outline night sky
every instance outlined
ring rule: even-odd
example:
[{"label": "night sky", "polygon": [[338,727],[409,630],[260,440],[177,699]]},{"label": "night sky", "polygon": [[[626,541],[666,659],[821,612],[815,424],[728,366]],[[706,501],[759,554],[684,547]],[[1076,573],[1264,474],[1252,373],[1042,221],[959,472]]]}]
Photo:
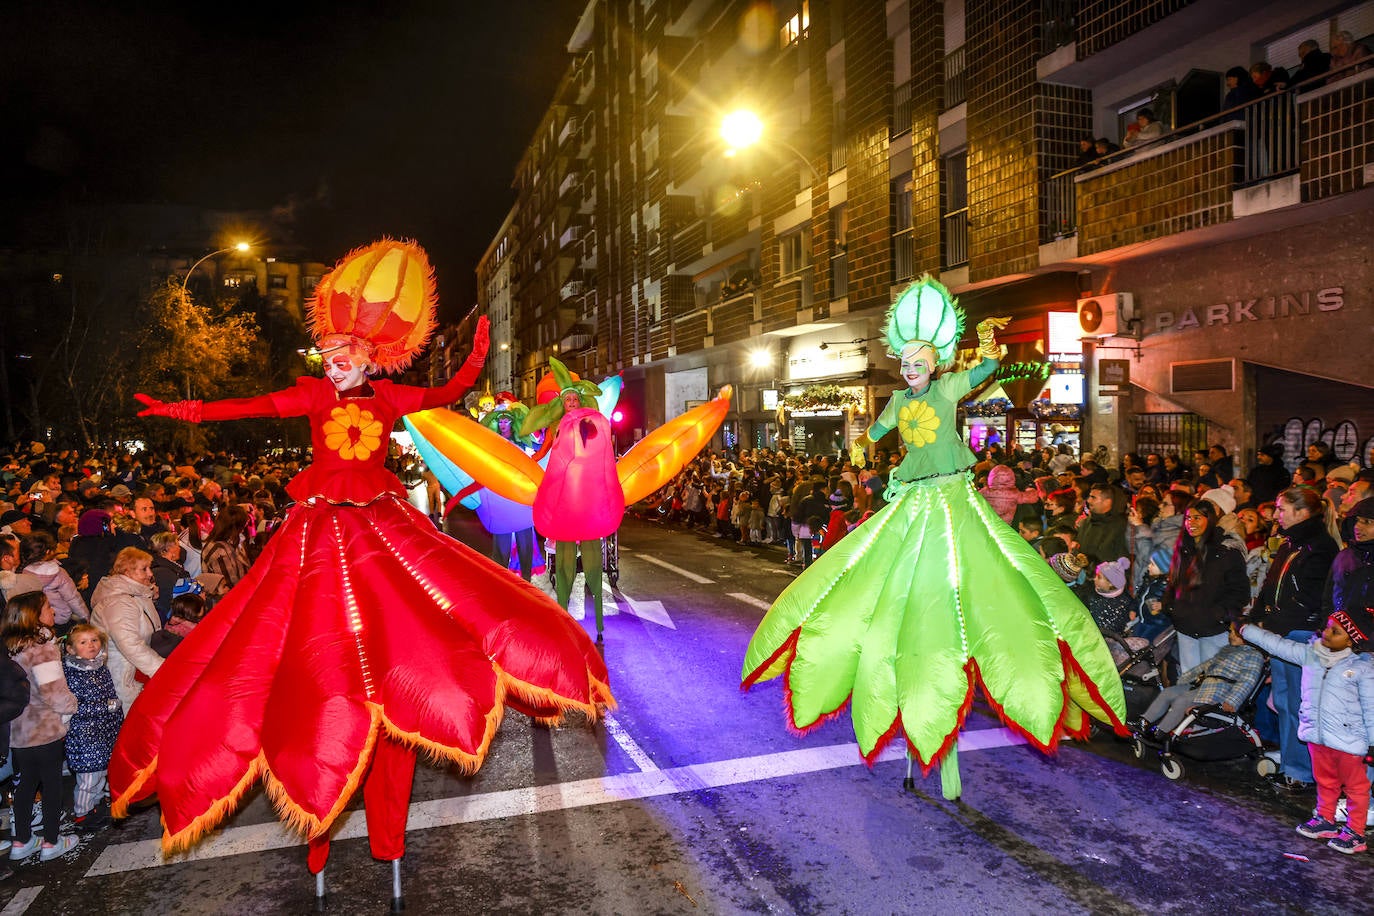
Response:
[{"label": "night sky", "polygon": [[413,237],[428,249],[438,272],[444,317],[455,317],[475,300],[475,266],[515,198],[510,186],[517,162],[569,62],[565,45],[585,3],[580,0],[455,0],[433,3],[290,0],[275,2],[7,2],[0,7],[0,190],[11,211],[59,200],[178,203],[221,209],[296,208],[300,241],[327,262],[383,234]]}]

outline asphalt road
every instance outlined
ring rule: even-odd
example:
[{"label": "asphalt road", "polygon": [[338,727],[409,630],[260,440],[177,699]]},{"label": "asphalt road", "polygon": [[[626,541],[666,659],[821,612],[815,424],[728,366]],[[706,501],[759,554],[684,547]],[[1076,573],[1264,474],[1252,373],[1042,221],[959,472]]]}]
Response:
[{"label": "asphalt road", "polygon": [[[1244,763],[1195,766],[1177,783],[1110,736],[1047,757],[1026,747],[976,704],[960,752],[965,796],[956,804],[941,800],[936,774],[903,792],[904,762],[898,750],[869,768],[861,763],[846,718],[798,739],[783,727],[781,688],[775,681],[743,694],[737,689],[743,649],[764,609],[794,574],[776,550],[735,546],[705,535],[628,519],[622,533],[620,592],[607,598],[606,656],[620,708],[597,727],[538,728],[520,715],[508,715],[483,769],[472,778],[423,765],[416,779],[403,877],[408,913],[940,913],[1353,913],[1374,911],[1374,859],[1345,856],[1296,835],[1292,826],[1307,816],[1303,799],[1278,798]],[[281,830],[259,791],[227,827],[186,857],[167,862],[157,850],[157,808],[142,811],[52,863],[25,862],[0,889],[0,914],[313,913],[313,889],[299,839]],[[330,914],[386,913],[390,894],[390,867],[370,859],[360,810],[345,817],[326,873]],[[481,532],[460,523],[458,536],[479,543]]]}]

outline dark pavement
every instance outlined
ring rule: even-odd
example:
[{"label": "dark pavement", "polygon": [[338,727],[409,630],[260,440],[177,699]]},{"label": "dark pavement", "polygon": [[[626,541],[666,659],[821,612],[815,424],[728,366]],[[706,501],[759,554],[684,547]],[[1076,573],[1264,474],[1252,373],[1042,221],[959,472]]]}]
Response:
[{"label": "dark pavement", "polygon": [[[507,716],[484,768],[472,779],[424,765],[417,776],[403,870],[408,913],[1219,913],[1354,913],[1374,910],[1374,858],[1346,857],[1292,832],[1307,815],[1303,799],[1279,798],[1244,763],[1191,766],[1183,781],[1173,783],[1111,736],[1046,757],[1022,745],[976,704],[960,757],[965,795],[958,804],[942,800],[935,774],[903,793],[901,752],[890,752],[869,770],[859,759],[846,717],[800,739],[785,730],[777,681],[742,694],[737,685],[744,645],[767,604],[793,576],[776,549],[740,547],[696,533],[628,519],[622,533],[620,612],[607,618],[605,652],[620,707],[604,725],[543,730],[517,714]],[[0,916],[22,913],[312,913],[313,889],[299,840],[281,830],[259,791],[229,825],[186,860],[165,862],[157,851],[157,810],[151,808],[92,838],[61,861],[24,863],[0,889]],[[390,891],[389,867],[370,859],[360,810],[341,824],[328,871],[328,913],[385,913]],[[459,535],[478,543],[481,535],[462,523]]]}]

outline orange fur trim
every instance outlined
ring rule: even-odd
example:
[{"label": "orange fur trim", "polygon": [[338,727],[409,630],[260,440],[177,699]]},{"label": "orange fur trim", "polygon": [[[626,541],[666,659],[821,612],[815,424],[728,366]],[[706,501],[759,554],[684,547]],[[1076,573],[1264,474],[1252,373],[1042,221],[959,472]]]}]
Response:
[{"label": "orange fur trim", "polygon": [[130,785],[125,791],[116,793],[112,787],[111,817],[122,818],[128,816],[128,809],[131,804],[151,793],[143,788],[155,775],[159,757],[155,755],[152,761],[145,767],[139,770]]},{"label": "orange fur trim", "polygon": [[540,717],[537,721],[550,725],[561,725],[567,713],[573,711],[581,712],[590,722],[598,721],[602,709],[616,709],[616,702],[607,684],[595,678],[588,672],[590,703],[565,697],[547,688],[538,687],[513,677],[493,662],[493,668],[505,692],[510,693],[533,706],[552,706],[560,712],[556,717]]},{"label": "orange fur trim", "polygon": [[504,704],[498,699],[486,716],[486,722],[481,743],[476,751],[471,753],[426,738],[418,732],[411,732],[401,729],[385,715],[384,711],[377,707],[388,735],[403,745],[423,751],[432,761],[454,765],[466,774],[476,773],[484,761],[504,714]]},{"label": "orange fur trim", "polygon": [[205,812],[192,820],[186,827],[174,834],[167,833],[165,816],[162,821],[164,829],[161,845],[165,855],[186,850],[216,828],[234,810],[265,768],[265,760],[260,753],[249,765],[244,775],[227,795],[213,802]]},{"label": "orange fur trim", "polygon": [[355,765],[333,805],[323,818],[318,818],[294,802],[285,788],[272,774],[264,759],[264,785],[281,819],[287,827],[310,837],[316,837],[327,831],[352,798],[368,771],[376,741],[380,732],[382,716],[378,707],[368,702],[371,721],[365,741]]}]

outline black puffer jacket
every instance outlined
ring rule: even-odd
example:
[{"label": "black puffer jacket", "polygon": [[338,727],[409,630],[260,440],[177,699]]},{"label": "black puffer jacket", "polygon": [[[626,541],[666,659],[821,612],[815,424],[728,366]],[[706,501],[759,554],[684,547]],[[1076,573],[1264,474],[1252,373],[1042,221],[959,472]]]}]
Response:
[{"label": "black puffer jacket", "polygon": [[7,757],[10,749],[10,722],[21,714],[28,705],[30,698],[30,687],[27,674],[22,666],[13,660],[6,652],[0,651],[0,757]]},{"label": "black puffer jacket", "polygon": [[1374,540],[1355,543],[1337,554],[1327,581],[1322,614],[1326,617],[1338,610],[1374,608]]},{"label": "black puffer jacket", "polygon": [[1201,554],[1192,538],[1185,534],[1180,540],[1163,602],[1163,611],[1169,616],[1178,632],[1196,638],[1212,636],[1225,632],[1233,621],[1238,620],[1250,597],[1250,587],[1244,554],[1217,538]]},{"label": "black puffer jacket", "polygon": [[1320,629],[1325,613],[1323,609],[1327,580],[1339,549],[1337,544],[1327,531],[1323,518],[1314,516],[1291,526],[1285,532],[1285,542],[1272,557],[1266,578],[1255,601],[1253,619],[1267,630],[1285,636],[1294,631],[1303,630],[1315,631]]}]

